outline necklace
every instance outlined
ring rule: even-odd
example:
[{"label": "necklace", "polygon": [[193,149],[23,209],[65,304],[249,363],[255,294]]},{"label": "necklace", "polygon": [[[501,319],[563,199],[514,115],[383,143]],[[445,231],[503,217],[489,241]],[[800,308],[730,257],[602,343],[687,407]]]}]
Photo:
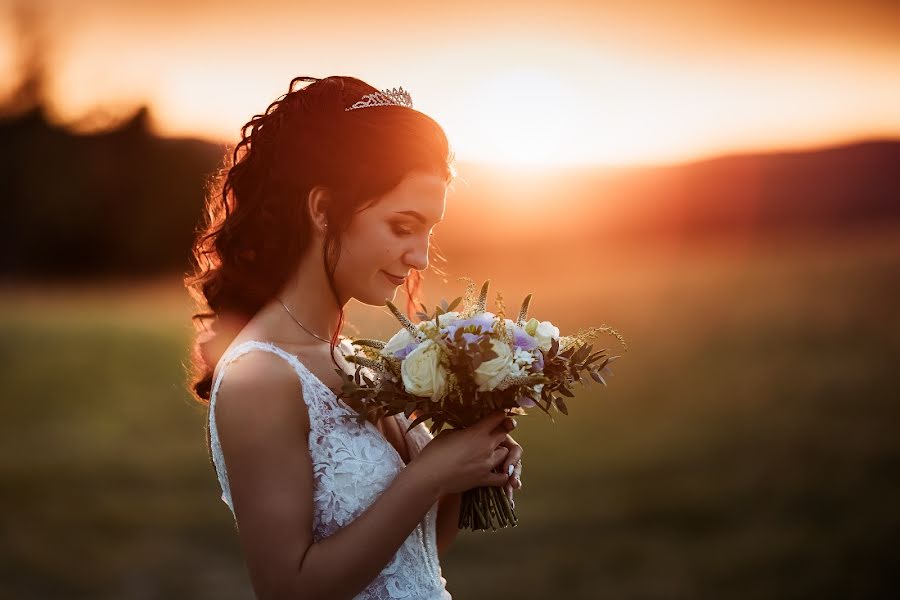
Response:
[{"label": "necklace", "polygon": [[320,340],[330,344],[331,340],[322,337],[318,335],[311,331],[307,328],[301,323],[294,316],[284,303],[280,298],[276,298],[283,307],[290,317],[304,330]]}]

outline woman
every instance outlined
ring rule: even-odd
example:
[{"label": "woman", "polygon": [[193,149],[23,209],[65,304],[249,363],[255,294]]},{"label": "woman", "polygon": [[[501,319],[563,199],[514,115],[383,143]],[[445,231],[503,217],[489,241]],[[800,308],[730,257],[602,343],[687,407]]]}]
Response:
[{"label": "woman", "polygon": [[[414,109],[406,91],[381,91],[353,77],[294,78],[287,92],[244,126],[228,170],[222,170],[208,196],[206,221],[194,244],[195,271],[185,281],[202,310],[193,316],[199,331],[193,354],[195,376],[191,389],[209,409],[208,443],[225,501],[233,514],[252,585],[258,598],[449,598],[437,559],[456,535],[461,491],[478,486],[504,486],[507,494],[520,487],[521,447],[507,434],[516,423],[499,410],[465,431],[444,430],[434,438],[423,423],[406,432],[410,422],[402,413],[376,422],[355,420],[362,408],[336,396],[341,380],[336,368],[351,374],[354,367],[343,358],[353,348],[340,333],[349,299],[380,306],[405,284],[410,313],[419,293],[419,272],[428,268],[431,230],[444,216],[446,190],[454,175],[448,141],[438,123]],[[313,83],[295,91],[298,80]]]}]

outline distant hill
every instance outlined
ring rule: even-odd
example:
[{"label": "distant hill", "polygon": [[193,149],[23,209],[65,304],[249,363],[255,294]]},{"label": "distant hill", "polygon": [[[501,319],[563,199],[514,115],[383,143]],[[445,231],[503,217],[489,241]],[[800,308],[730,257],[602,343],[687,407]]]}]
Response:
[{"label": "distant hill", "polygon": [[554,176],[514,173],[502,176],[473,164],[460,167],[468,185],[455,186],[454,200],[457,214],[479,214],[476,223],[495,223],[505,215],[518,225],[541,233],[544,239],[577,240],[588,244],[599,237],[608,240],[650,240],[676,237],[686,242],[740,236],[744,239],[793,232],[840,234],[849,230],[900,223],[900,140],[862,142],[814,150],[730,155],[675,165],[652,167],[606,167],[570,169]]},{"label": "distant hill", "polygon": [[[438,232],[439,245],[446,253],[522,245],[523,241],[566,242],[589,246],[598,242],[676,238],[687,241],[801,231],[830,233],[900,222],[900,141],[890,139],[806,151],[732,155],[666,167],[574,168],[547,175],[528,171],[508,172],[462,161],[456,165],[461,177],[449,197],[447,215]],[[0,122],[0,188],[3,194],[4,235],[0,239],[0,276],[7,278],[145,275],[187,269],[191,238],[201,215],[205,182],[224,158],[224,145],[201,140],[157,138],[150,130],[146,108],[112,131],[90,135],[76,134],[51,125],[39,107]]]}]

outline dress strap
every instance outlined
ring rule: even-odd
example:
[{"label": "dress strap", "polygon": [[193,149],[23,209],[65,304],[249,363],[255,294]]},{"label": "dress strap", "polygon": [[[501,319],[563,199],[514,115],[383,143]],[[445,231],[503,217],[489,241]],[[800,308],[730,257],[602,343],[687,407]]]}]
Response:
[{"label": "dress strap", "polygon": [[214,381],[210,397],[211,401],[218,390],[227,368],[230,364],[242,356],[252,351],[257,350],[269,352],[278,355],[291,365],[303,385],[304,399],[310,409],[319,415],[326,408],[320,394],[313,388],[319,382],[315,375],[308,370],[297,357],[271,342],[256,340],[246,340],[227,351],[219,361],[218,373]]}]

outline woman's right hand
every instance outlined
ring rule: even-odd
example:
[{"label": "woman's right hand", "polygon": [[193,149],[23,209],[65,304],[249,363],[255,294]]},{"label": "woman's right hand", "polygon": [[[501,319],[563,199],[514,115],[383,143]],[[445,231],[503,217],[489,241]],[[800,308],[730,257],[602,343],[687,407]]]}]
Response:
[{"label": "woman's right hand", "polygon": [[503,486],[510,480],[510,474],[491,472],[494,468],[501,465],[509,452],[508,448],[500,445],[514,426],[514,421],[501,410],[496,410],[473,425],[462,430],[444,429],[426,444],[415,460],[437,483],[441,494],[461,492],[472,488],[486,486]]}]

